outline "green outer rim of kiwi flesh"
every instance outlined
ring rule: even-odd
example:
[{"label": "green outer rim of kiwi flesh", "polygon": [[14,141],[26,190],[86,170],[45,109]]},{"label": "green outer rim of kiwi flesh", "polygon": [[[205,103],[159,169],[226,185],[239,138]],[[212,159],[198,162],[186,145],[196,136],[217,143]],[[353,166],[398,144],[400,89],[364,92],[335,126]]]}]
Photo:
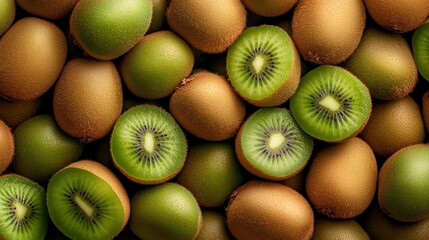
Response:
[{"label": "green outer rim of kiwi flesh", "polygon": [[[284,108],[261,108],[249,117],[244,126],[240,137],[242,150],[247,161],[253,166],[269,176],[273,176],[279,178],[285,178],[296,172],[304,167],[309,159],[313,149],[313,139],[304,132],[299,127],[288,110]],[[280,149],[288,148],[287,153],[273,150],[272,154],[277,155],[273,159],[269,159],[264,151],[269,143],[264,134],[271,132],[269,137],[279,133],[287,139],[280,145]],[[270,125],[280,127],[283,129],[270,129]]]},{"label": "green outer rim of kiwi flesh", "polygon": [[[354,135],[362,129],[370,115],[372,103],[370,94],[366,86],[356,77],[346,70],[340,67],[324,65],[316,68],[309,72],[302,78],[297,90],[290,100],[290,108],[294,118],[302,129],[310,135],[317,139],[330,142],[338,142],[346,139]],[[331,120],[328,116],[323,117],[314,109],[313,104],[317,105],[314,101],[311,95],[320,93],[320,87],[327,86],[341,91],[336,94],[342,94],[342,99],[348,99],[350,113],[347,118],[335,121]],[[334,93],[330,92],[328,95],[332,97]]]},{"label": "green outer rim of kiwi flesh", "polygon": [[[185,161],[187,152],[187,145],[185,136],[181,128],[170,114],[163,109],[152,105],[140,105],[130,109],[120,116],[114,127],[111,138],[111,151],[113,160],[117,166],[133,178],[147,183],[170,179],[179,172]],[[168,142],[168,146],[163,148],[166,158],[160,159],[153,161],[146,161],[138,156],[136,149],[136,144],[138,131],[147,125],[159,127],[162,134],[166,134],[162,138]]]},{"label": "green outer rim of kiwi flesh", "polygon": [[412,46],[413,54],[418,70],[423,77],[428,81],[429,81],[429,23],[425,23],[417,28],[414,32],[412,38]]},{"label": "green outer rim of kiwi flesh", "polygon": [[[227,70],[229,78],[234,88],[244,97],[253,100],[261,100],[269,97],[275,93],[289,78],[295,56],[293,43],[291,39],[284,30],[279,27],[267,25],[252,27],[247,28],[234,43],[229,49],[227,53]],[[247,68],[250,63],[245,59],[248,54],[258,48],[276,52],[273,57],[275,63],[271,75],[270,79],[265,79],[263,83],[255,80],[249,77]]]},{"label": "green outer rim of kiwi flesh", "polygon": [[[41,186],[29,179],[18,175],[9,175],[0,178],[0,239],[43,239],[47,231],[49,220],[48,212],[45,201],[46,197],[46,191]],[[28,203],[30,203],[34,206],[30,213],[28,209],[26,214],[31,214],[30,220],[25,227],[18,229],[11,227],[11,225],[7,226],[5,225],[9,223],[8,215],[4,213],[9,211],[7,194],[12,194],[17,192],[23,196],[29,202],[26,204],[20,200],[20,203],[28,208]]]},{"label": "green outer rim of kiwi flesh", "polygon": [[[55,225],[63,234],[72,239],[112,239],[120,230],[124,222],[124,210],[121,201],[109,184],[99,177],[92,173],[86,170],[75,168],[67,168],[55,174],[51,179],[48,185],[47,192],[47,204],[50,217]],[[96,224],[92,223],[88,225],[86,220],[83,224],[81,217],[84,210],[79,210],[79,215],[75,214],[77,208],[77,204],[76,195],[82,201],[88,203],[89,199],[87,199],[83,196],[83,192],[87,193],[91,199],[92,205],[97,206],[97,210],[93,208],[95,214],[99,213],[102,216],[96,217]],[[71,194],[73,189],[80,190],[80,193],[75,194]],[[66,196],[67,192],[71,197]]]}]

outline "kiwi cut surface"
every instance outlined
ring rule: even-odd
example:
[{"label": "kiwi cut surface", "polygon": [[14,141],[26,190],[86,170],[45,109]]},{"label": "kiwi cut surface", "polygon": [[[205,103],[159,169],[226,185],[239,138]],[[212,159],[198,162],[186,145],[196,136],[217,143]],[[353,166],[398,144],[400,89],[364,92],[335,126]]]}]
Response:
[{"label": "kiwi cut surface", "polygon": [[357,78],[349,72],[341,67],[324,65],[317,67],[309,72],[302,78],[299,86],[295,94],[291,97],[290,104],[290,108],[293,116],[302,129],[314,138],[329,142],[340,142],[359,134],[364,127],[370,116],[372,105],[370,93],[365,85]]},{"label": "kiwi cut surface", "polygon": [[187,151],[187,144],[185,136],[181,128],[170,114],[162,108],[152,105],[145,104],[134,107],[122,114],[116,123],[111,136],[111,142],[110,144],[112,157],[115,165],[126,177],[135,182],[143,184],[157,184],[168,181],[177,175],[182,168],[186,159]]},{"label": "kiwi cut surface", "polygon": [[415,62],[418,70],[425,80],[429,81],[429,27],[429,23],[424,23],[415,30],[412,37],[412,49]]},{"label": "kiwi cut surface", "polygon": [[1,141],[0,148],[0,174],[2,174],[9,166],[12,162],[14,158],[15,150],[15,142],[13,134],[11,130],[8,125],[6,125],[0,118],[0,143]]},{"label": "kiwi cut surface", "polygon": [[14,174],[7,174],[0,177],[0,239],[15,240],[25,239],[32,240],[36,240],[43,239],[48,229],[49,217],[46,205],[46,192],[44,188],[31,180],[22,176]]},{"label": "kiwi cut surface", "polygon": [[126,192],[121,183],[111,171],[99,163],[88,160],[81,160],[69,165],[55,174],[50,180],[47,189],[47,205],[50,217],[56,227],[68,237],[72,239],[111,239],[119,233],[127,224],[130,212],[130,203]]},{"label": "kiwi cut surface", "polygon": [[290,111],[284,108],[261,108],[251,115],[242,126],[236,138],[235,147],[238,158],[243,166],[251,173],[265,179],[274,180],[283,180],[292,176],[302,169],[306,164],[311,155],[313,148],[313,139],[302,130],[294,120]]},{"label": "kiwi cut surface", "polygon": [[262,25],[264,26],[250,27],[245,30],[228,50],[227,59],[227,74],[232,85],[243,98],[254,105],[267,107],[280,105],[288,100],[293,94],[298,86],[299,80],[301,75],[299,55],[295,48],[294,44],[286,32],[280,27],[269,25]]}]

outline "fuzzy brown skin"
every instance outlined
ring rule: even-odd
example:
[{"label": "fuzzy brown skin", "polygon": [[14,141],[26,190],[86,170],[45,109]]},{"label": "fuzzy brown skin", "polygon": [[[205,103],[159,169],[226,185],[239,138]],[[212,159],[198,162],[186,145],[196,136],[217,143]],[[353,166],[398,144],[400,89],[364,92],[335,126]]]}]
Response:
[{"label": "fuzzy brown skin", "polygon": [[422,111],[424,123],[425,123],[426,131],[429,132],[429,90],[423,95],[422,104]]},{"label": "fuzzy brown skin", "polygon": [[363,228],[359,224],[355,219],[338,220],[334,220],[328,219],[324,217],[316,218],[315,223],[313,236],[312,238],[316,240],[342,239],[365,240],[370,240],[370,238]]},{"label": "fuzzy brown skin", "polygon": [[315,156],[309,170],[306,181],[306,190],[309,200],[319,212],[326,215],[331,218],[352,218],[360,214],[367,208],[374,197],[377,184],[377,164],[375,156],[372,150],[368,144],[359,138],[353,138],[345,142],[334,144],[320,150]]},{"label": "fuzzy brown skin", "polygon": [[429,11],[429,1],[425,0],[414,0],[411,2],[407,0],[364,0],[366,8],[369,14],[378,24],[391,31],[401,33],[408,32],[413,30],[423,23],[428,15]]},{"label": "fuzzy brown skin", "polygon": [[211,1],[189,0],[172,0],[167,10],[166,16],[168,24],[176,33],[182,37],[192,46],[206,53],[220,53],[225,51],[238,37],[244,29],[246,24],[246,11],[244,6],[240,0],[221,0]]},{"label": "fuzzy brown skin", "polygon": [[56,20],[64,18],[69,15],[79,0],[60,0],[62,1],[54,0],[37,0],[39,1],[31,0],[17,0],[16,3],[22,8],[26,11],[36,16]]},{"label": "fuzzy brown skin", "polygon": [[243,4],[251,11],[261,16],[270,17],[275,17],[284,14],[293,8],[297,2],[297,0],[242,0]]},{"label": "fuzzy brown skin", "polygon": [[0,174],[4,172],[6,170],[13,160],[15,147],[14,138],[10,128],[0,119],[0,170]]},{"label": "fuzzy brown skin", "polygon": [[66,65],[58,81],[54,90],[53,106],[55,119],[60,127],[68,134],[85,142],[90,142],[101,138],[109,134],[122,110],[123,102],[123,96],[120,76],[115,66],[112,62],[81,58],[70,60]]},{"label": "fuzzy brown skin", "polygon": [[226,211],[227,219],[227,225],[230,231],[235,238],[240,239],[252,240],[259,239],[282,240],[286,239],[295,240],[303,240],[310,239],[313,232],[314,218],[313,212],[310,205],[304,197],[292,189],[279,183],[264,181],[253,180],[238,188],[232,195]]},{"label": "fuzzy brown skin", "polygon": [[347,59],[357,47],[361,38],[365,25],[365,9],[362,0],[342,0],[338,1],[320,0],[302,0],[297,3],[294,11],[292,21],[293,39],[300,53],[304,59],[312,63],[320,65],[325,64],[336,65]]},{"label": "fuzzy brown skin", "polygon": [[15,101],[11,102],[0,100],[0,117],[9,127],[14,128],[18,126],[19,124],[32,117],[37,115],[41,110],[44,105],[44,99],[45,98],[41,97],[36,99],[27,101]]}]

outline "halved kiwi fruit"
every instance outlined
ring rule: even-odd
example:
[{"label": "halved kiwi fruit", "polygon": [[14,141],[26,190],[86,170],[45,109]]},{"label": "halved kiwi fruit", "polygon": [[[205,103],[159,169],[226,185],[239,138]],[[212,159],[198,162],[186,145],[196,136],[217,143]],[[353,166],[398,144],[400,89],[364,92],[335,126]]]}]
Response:
[{"label": "halved kiwi fruit", "polygon": [[293,118],[289,110],[282,108],[261,108],[250,116],[241,127],[235,142],[235,147],[238,158],[241,164],[251,173],[262,178],[273,180],[283,180],[292,176],[301,170],[306,164],[311,155],[313,148],[313,139],[302,130],[300,128]]},{"label": "halved kiwi fruit", "polygon": [[268,25],[247,28],[228,50],[227,59],[227,74],[232,85],[243,98],[249,102],[257,106],[277,106],[287,101],[293,94],[298,86],[299,81],[301,74],[299,55],[295,48],[294,44],[288,34],[280,27]]},{"label": "halved kiwi fruit", "polygon": [[300,84],[296,92],[290,101],[290,108],[294,118],[302,129],[314,138],[329,142],[339,142],[357,135],[361,132],[370,116],[372,105],[370,93],[365,85],[357,78],[349,72],[341,67],[324,65],[326,66],[320,66],[307,73],[301,80]]},{"label": "halved kiwi fruit", "polygon": [[143,184],[157,184],[168,181],[178,174],[184,164],[187,153],[187,144],[185,136],[181,128],[170,114],[162,108],[152,105],[145,104],[131,108],[120,116],[114,127],[111,137],[111,153],[115,165],[126,177],[135,182]]},{"label": "halved kiwi fruit", "polygon": [[72,239],[111,239],[119,233],[124,228],[128,221],[130,212],[130,204],[128,196],[119,179],[108,169],[101,164],[90,160],[81,160],[69,165],[55,174],[50,180],[47,189],[47,205],[50,217],[56,227],[68,237]]},{"label": "halved kiwi fruit", "polygon": [[418,70],[425,80],[429,81],[429,27],[429,23],[424,23],[415,30],[412,37],[412,46],[413,56]]},{"label": "halved kiwi fruit", "polygon": [[0,174],[6,170],[12,162],[13,158],[14,158],[15,148],[15,142],[14,137],[10,128],[0,119],[0,143],[1,141],[0,148]]},{"label": "halved kiwi fruit", "polygon": [[48,229],[49,217],[46,205],[46,192],[44,188],[31,180],[22,176],[14,174],[7,174],[0,177],[0,239],[13,240],[25,239],[32,240],[36,240],[43,239]]}]

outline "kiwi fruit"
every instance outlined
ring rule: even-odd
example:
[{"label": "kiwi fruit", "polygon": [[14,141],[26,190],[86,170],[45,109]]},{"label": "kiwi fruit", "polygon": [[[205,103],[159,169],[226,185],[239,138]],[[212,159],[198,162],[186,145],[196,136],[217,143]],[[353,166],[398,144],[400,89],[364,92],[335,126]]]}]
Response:
[{"label": "kiwi fruit", "polygon": [[255,13],[262,16],[267,17],[276,17],[286,13],[287,12],[293,8],[297,2],[297,0],[247,0],[243,0],[243,4],[247,7],[246,8]]},{"label": "kiwi fruit", "polygon": [[80,158],[84,148],[84,144],[64,133],[56,123],[54,117],[46,114],[34,117],[22,123],[14,130],[15,144],[15,157],[12,166],[16,173],[31,179],[34,181],[44,183],[48,181],[54,173]]},{"label": "kiwi fruit", "polygon": [[400,33],[408,32],[413,30],[423,23],[429,13],[429,2],[426,0],[414,0],[412,3],[406,0],[391,1],[389,0],[364,0],[365,5],[368,13],[374,21],[378,24],[382,26],[390,31]]},{"label": "kiwi fruit", "polygon": [[235,147],[237,156],[241,164],[251,173],[262,178],[270,180],[283,180],[289,178],[301,170],[307,164],[312,152],[314,143],[312,138],[303,131],[294,120],[290,111],[284,108],[260,108],[249,117],[242,125],[235,141]]},{"label": "kiwi fruit", "polygon": [[347,141],[328,145],[317,152],[311,164],[306,180],[306,192],[310,201],[319,213],[323,214],[331,218],[337,218],[342,219],[355,217],[364,212],[371,202],[374,197],[376,192],[378,171],[376,158],[371,148],[366,142],[359,138],[355,137]]},{"label": "kiwi fruit", "polygon": [[314,232],[312,238],[314,240],[330,240],[334,239],[339,240],[343,239],[358,240],[370,240],[370,238],[366,231],[362,228],[356,220],[352,219],[340,219],[342,220],[334,219],[329,219],[322,217],[316,217],[314,227]]},{"label": "kiwi fruit", "polygon": [[6,124],[12,128],[16,127],[23,122],[28,119],[35,116],[41,112],[43,107],[46,103],[46,98],[42,96],[36,99],[30,100],[14,101],[12,102],[4,100],[0,100],[0,117]]},{"label": "kiwi fruit", "polygon": [[359,79],[343,68],[335,66],[324,65],[316,68],[307,73],[301,80],[298,88],[290,100],[290,109],[294,118],[301,128],[312,137],[328,142],[337,142],[344,141],[357,135],[361,132],[369,118],[372,106],[371,97],[367,88]]},{"label": "kiwi fruit", "polygon": [[177,183],[187,188],[195,197],[199,205],[203,207],[222,207],[234,190],[245,182],[245,173],[235,155],[233,143],[225,142],[204,142],[193,145],[189,149],[185,164],[177,178]]},{"label": "kiwi fruit", "polygon": [[108,169],[101,164],[90,160],[80,160],[69,165],[59,171],[53,175],[48,184],[46,201],[50,218],[55,225],[63,234],[72,239],[111,239],[119,233],[124,228],[128,221],[130,213],[130,202],[127,194],[121,183],[115,175]]},{"label": "kiwi fruit", "polygon": [[293,189],[299,193],[303,195],[305,194],[305,186],[306,178],[308,171],[309,164],[307,164],[305,168],[301,170],[297,173],[294,175],[286,179],[279,182],[280,183],[285,185]]},{"label": "kiwi fruit", "polygon": [[72,11],[75,6],[80,0],[61,0],[63,1],[51,0],[38,1],[30,0],[16,0],[16,2],[21,8],[30,13],[36,16],[53,20],[63,19],[67,17]]},{"label": "kiwi fruit", "polygon": [[181,81],[191,73],[194,65],[194,57],[191,48],[187,43],[174,33],[166,30],[167,31],[160,31],[144,36],[137,45],[124,55],[121,61],[120,72],[124,82],[130,91],[135,95],[141,98],[150,99],[157,99],[165,97],[171,94]]},{"label": "kiwi fruit", "polygon": [[381,167],[378,179],[378,202],[382,211],[387,215],[399,221],[406,222],[414,222],[429,218],[429,187],[429,144],[416,144],[401,149],[388,158]]},{"label": "kiwi fruit", "polygon": [[187,144],[185,136],[181,128],[170,114],[166,110],[153,105],[145,104],[131,108],[120,116],[114,127],[111,135],[110,150],[114,164],[126,177],[135,182],[142,184],[157,184],[168,181],[177,175],[182,168],[186,159],[187,151]]},{"label": "kiwi fruit", "polygon": [[425,92],[422,98],[422,111],[424,123],[427,131],[429,132],[429,90]]},{"label": "kiwi fruit", "polygon": [[203,224],[201,229],[199,233],[195,239],[198,240],[232,240],[233,238],[229,232],[226,223],[226,217],[223,213],[207,210],[202,210],[202,219]]},{"label": "kiwi fruit", "polygon": [[111,60],[117,58],[130,50],[143,36],[148,30],[152,17],[152,0],[124,0],[120,1],[112,0],[106,0],[102,1],[96,0],[80,0],[73,9],[69,22],[70,33],[79,45],[88,55],[101,60]]},{"label": "kiwi fruit", "polygon": [[176,240],[183,239],[195,239],[199,232],[202,226],[202,212],[196,200],[190,191],[176,183],[168,182],[162,184],[145,188],[138,191],[131,199],[131,207],[130,228],[135,235],[142,239]]},{"label": "kiwi fruit", "polygon": [[4,34],[9,28],[13,23],[14,19],[15,19],[16,11],[15,1],[13,0],[1,0],[0,3],[0,14],[1,18],[0,23],[0,36]]},{"label": "kiwi fruit", "polygon": [[298,86],[301,71],[299,55],[295,48],[294,44],[286,32],[280,27],[269,25],[250,27],[245,30],[228,50],[226,63],[227,67],[227,74],[232,85],[243,98],[254,105],[266,107],[275,106],[282,104],[288,100],[293,94]]},{"label": "kiwi fruit", "polygon": [[244,102],[236,93],[227,80],[216,74],[205,71],[199,71],[192,74],[179,85],[170,97],[169,106],[170,113],[183,128],[192,134],[199,138],[212,141],[219,141],[228,139],[235,136],[245,118],[246,110]]},{"label": "kiwi fruit", "polygon": [[425,80],[429,81],[429,43],[428,45],[429,39],[429,22],[426,22],[417,28],[414,32],[412,38],[412,46],[413,56],[418,70]]},{"label": "kiwi fruit", "polygon": [[237,189],[232,195],[226,209],[227,227],[236,239],[245,239],[249,240],[258,239],[270,239],[274,240],[278,239],[303,240],[308,239],[312,236],[314,221],[313,211],[310,205],[304,197],[290,188],[282,184],[273,182],[256,180],[251,180]]},{"label": "kiwi fruit", "polygon": [[314,64],[323,65],[323,64],[336,65],[347,59],[357,48],[362,36],[365,26],[366,18],[364,2],[360,0],[339,0],[335,1],[317,0],[300,0],[297,4],[294,10],[292,20],[292,25],[293,39],[299,52],[304,59]]},{"label": "kiwi fruit", "polygon": [[372,97],[377,99],[386,100],[392,100],[402,98],[412,92],[417,82],[418,74],[417,68],[413,58],[412,51],[409,45],[403,35],[392,33],[378,28],[368,27],[365,31],[358,47],[348,60],[344,63],[344,67],[350,71],[355,75],[368,87]]},{"label": "kiwi fruit", "polygon": [[207,53],[220,53],[225,51],[235,41],[245,28],[246,24],[246,9],[240,0],[224,0],[210,1],[188,0],[171,0],[166,12],[167,21],[172,30],[182,37],[193,47]]},{"label": "kiwi fruit", "polygon": [[123,105],[123,95],[120,75],[114,64],[109,61],[104,61],[87,58],[76,58],[67,62],[58,80],[53,93],[53,112],[57,123],[66,133],[85,142],[89,142],[100,139],[109,134],[121,113]]},{"label": "kiwi fruit", "polygon": [[425,138],[425,128],[420,109],[415,100],[409,96],[397,100],[376,102],[373,105],[372,113],[365,127],[361,133],[360,137],[368,143],[376,154],[384,157],[388,157],[400,149],[407,146],[423,142]]},{"label": "kiwi fruit", "polygon": [[8,125],[4,124],[6,123],[0,119],[0,143],[1,141],[0,148],[0,174],[4,172],[9,166],[12,162],[14,157],[15,149],[15,142],[14,137],[11,130]]},{"label": "kiwi fruit", "polygon": [[10,29],[0,38],[0,98],[11,100],[32,100],[39,97],[49,90],[54,84],[60,74],[63,67],[66,61],[67,51],[67,42],[64,34],[59,27],[48,21],[33,17],[27,17],[21,19],[14,23]]},{"label": "kiwi fruit", "polygon": [[24,239],[33,240],[44,239],[48,228],[49,218],[45,198],[46,200],[46,193],[45,189],[35,182],[22,176],[14,174],[8,174],[0,176],[0,214],[1,218],[0,225],[0,239],[15,240]]},{"label": "kiwi fruit", "polygon": [[147,31],[147,33],[151,33],[162,30],[163,29],[166,22],[166,18],[165,16],[167,7],[169,3],[169,0],[151,0],[152,2],[152,16],[150,25]]}]

